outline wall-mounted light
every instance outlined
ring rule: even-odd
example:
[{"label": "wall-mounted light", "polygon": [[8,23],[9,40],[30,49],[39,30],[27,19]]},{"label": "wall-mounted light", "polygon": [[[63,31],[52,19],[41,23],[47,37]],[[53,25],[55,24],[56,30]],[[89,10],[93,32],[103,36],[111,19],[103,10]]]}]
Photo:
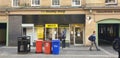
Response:
[{"label": "wall-mounted light", "polygon": [[87,16],[87,20],[91,20],[91,16]]},{"label": "wall-mounted light", "polygon": [[92,17],[91,16],[87,16],[87,18],[86,18],[88,23],[91,23],[92,21]]}]

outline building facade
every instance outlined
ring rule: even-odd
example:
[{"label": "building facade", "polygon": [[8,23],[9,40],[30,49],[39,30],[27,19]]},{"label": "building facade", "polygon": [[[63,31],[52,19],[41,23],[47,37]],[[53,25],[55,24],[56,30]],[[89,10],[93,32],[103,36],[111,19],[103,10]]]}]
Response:
[{"label": "building facade", "polygon": [[[0,2],[0,34],[1,34],[0,38],[0,42],[6,46],[17,45],[17,37],[25,35],[30,36],[31,36],[31,44],[32,46],[34,42],[39,39],[42,40],[62,39],[63,30],[64,32],[65,30],[66,42],[69,45],[84,45],[86,46],[90,44],[89,39],[88,41],[88,36],[91,35],[94,30],[96,31],[97,39],[98,44],[104,41],[108,41],[111,42],[114,38],[119,36],[119,27],[120,22],[119,13],[120,13],[119,8],[120,10],[119,5],[120,1],[116,0],[95,0],[97,1],[91,0],[3,0],[5,1],[0,0],[3,2]],[[105,39],[108,38],[110,39]]]}]

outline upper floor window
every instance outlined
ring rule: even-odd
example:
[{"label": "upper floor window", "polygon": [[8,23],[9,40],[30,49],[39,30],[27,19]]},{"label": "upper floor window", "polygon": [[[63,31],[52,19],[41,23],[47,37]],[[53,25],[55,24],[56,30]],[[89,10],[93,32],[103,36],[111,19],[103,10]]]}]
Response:
[{"label": "upper floor window", "polygon": [[14,7],[18,7],[19,5],[19,0],[12,0],[12,6]]},{"label": "upper floor window", "polygon": [[81,0],[72,0],[72,6],[81,6]]},{"label": "upper floor window", "polygon": [[117,0],[105,0],[105,3],[108,4],[117,4]]},{"label": "upper floor window", "polygon": [[32,0],[32,6],[40,6],[40,0]]},{"label": "upper floor window", "polygon": [[52,6],[60,6],[60,0],[52,0]]}]

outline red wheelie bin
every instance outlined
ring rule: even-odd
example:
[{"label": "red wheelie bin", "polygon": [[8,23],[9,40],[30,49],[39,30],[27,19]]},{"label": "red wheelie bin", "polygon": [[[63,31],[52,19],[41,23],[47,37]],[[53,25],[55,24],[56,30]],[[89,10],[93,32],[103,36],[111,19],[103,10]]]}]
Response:
[{"label": "red wheelie bin", "polygon": [[40,40],[36,40],[36,53],[42,53],[43,52],[42,49],[42,42],[44,41]]},{"label": "red wheelie bin", "polygon": [[51,41],[44,41],[44,53],[47,54],[51,54]]}]

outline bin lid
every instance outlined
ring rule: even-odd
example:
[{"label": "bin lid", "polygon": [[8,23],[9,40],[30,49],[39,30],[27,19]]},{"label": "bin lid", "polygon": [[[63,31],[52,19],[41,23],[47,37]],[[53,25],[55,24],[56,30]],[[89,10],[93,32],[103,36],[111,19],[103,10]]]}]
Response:
[{"label": "bin lid", "polygon": [[53,42],[60,42],[60,40],[58,39],[54,40],[51,41]]}]

